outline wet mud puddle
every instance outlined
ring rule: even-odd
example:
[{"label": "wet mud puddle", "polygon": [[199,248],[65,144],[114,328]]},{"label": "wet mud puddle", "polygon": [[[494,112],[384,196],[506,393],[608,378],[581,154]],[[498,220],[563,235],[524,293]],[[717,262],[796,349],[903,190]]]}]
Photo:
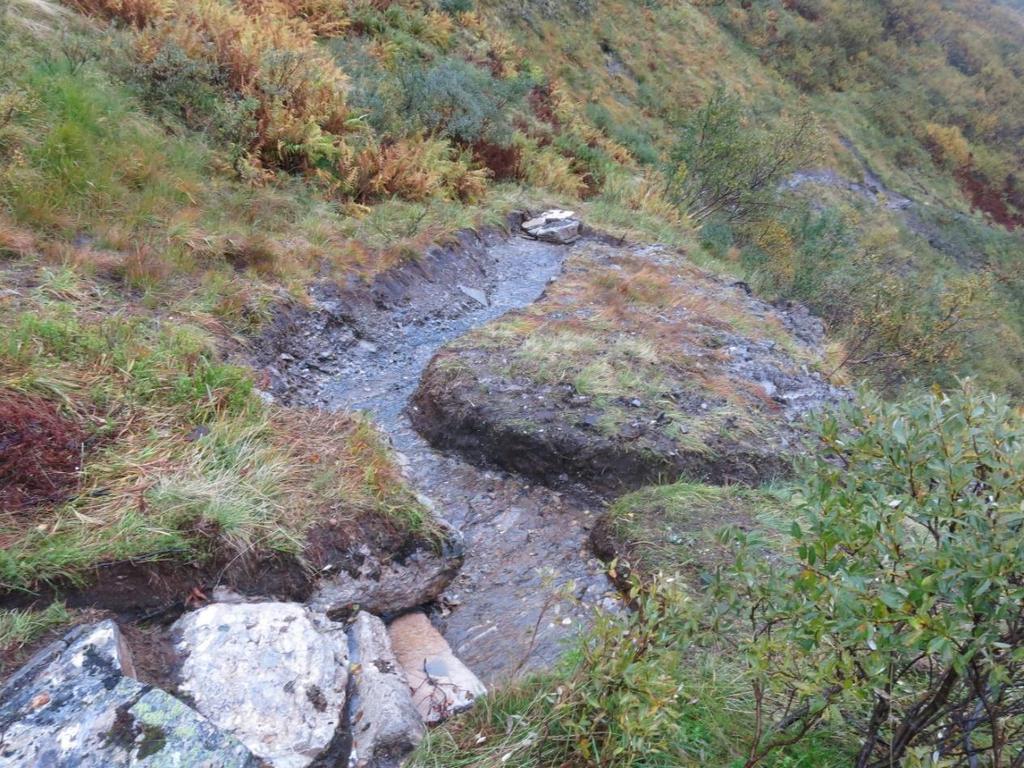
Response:
[{"label": "wet mud puddle", "polygon": [[413,302],[388,313],[385,324],[378,324],[372,340],[359,343],[345,355],[341,372],[325,384],[320,395],[329,407],[367,411],[389,436],[414,488],[432,501],[438,514],[462,532],[467,550],[463,570],[442,597],[433,619],[456,653],[487,684],[528,669],[549,666],[564,648],[564,641],[586,625],[595,605],[615,609],[615,590],[587,545],[589,530],[597,516],[599,502],[582,490],[556,491],[502,471],[478,468],[459,457],[436,452],[412,427],[404,411],[425,367],[440,346],[513,309],[524,307],[539,298],[548,282],[556,277],[570,248],[514,237],[487,243],[487,262],[470,284],[439,286],[434,301]]}]

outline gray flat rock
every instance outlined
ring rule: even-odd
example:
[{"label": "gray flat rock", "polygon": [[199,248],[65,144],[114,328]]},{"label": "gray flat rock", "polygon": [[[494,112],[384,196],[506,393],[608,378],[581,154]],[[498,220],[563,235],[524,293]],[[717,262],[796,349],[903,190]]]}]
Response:
[{"label": "gray flat rock", "polygon": [[486,293],[482,290],[459,284],[458,288],[463,294],[477,302],[481,307],[487,307],[489,303]]},{"label": "gray flat rock", "polygon": [[561,221],[557,221],[532,228],[526,230],[529,235],[537,239],[558,244],[568,244],[578,239],[580,235],[581,223],[573,218]]},{"label": "gray flat rock", "polygon": [[529,236],[537,239],[558,244],[568,244],[579,238],[581,230],[581,222],[575,218],[575,212],[567,210],[553,209],[543,213],[522,223],[521,227]]},{"label": "gray flat rock", "polygon": [[361,610],[349,630],[350,653],[351,695],[350,707],[352,746],[350,765],[356,768],[396,768],[423,738],[425,728],[422,717],[413,700],[407,679],[392,650],[387,630],[382,620]]},{"label": "gray flat rock", "polygon": [[458,573],[463,561],[464,553],[461,534],[445,525],[446,531],[445,544],[436,551],[426,545],[404,556],[401,561],[382,559],[364,544],[360,546],[361,561],[358,572],[341,571],[321,578],[308,604],[314,612],[331,615],[339,611],[347,611],[354,605],[376,615],[391,615],[433,601]]},{"label": "gray flat rock", "polygon": [[43,649],[9,680],[0,692],[0,766],[14,768],[110,768],[118,766],[221,768],[257,768],[262,763],[234,738],[219,731],[211,722],[168,694],[125,676],[133,672],[130,656],[116,624],[109,620],[73,629],[66,637]]},{"label": "gray flat rock", "polygon": [[558,209],[551,209],[523,222],[521,226],[525,230],[530,230],[538,228],[548,224],[559,222],[571,219],[575,217],[575,212],[570,210]]}]

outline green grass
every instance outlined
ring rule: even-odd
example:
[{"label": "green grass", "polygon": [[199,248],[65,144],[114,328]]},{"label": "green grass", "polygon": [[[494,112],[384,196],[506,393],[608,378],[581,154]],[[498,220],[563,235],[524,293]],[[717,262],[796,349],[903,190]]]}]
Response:
[{"label": "green grass", "polygon": [[[105,301],[54,299],[52,294],[79,291],[79,280],[63,271],[42,282],[28,308],[14,312],[0,307],[0,318],[11,331],[0,348],[0,387],[9,392],[38,395],[56,403],[88,433],[78,492],[67,503],[25,515],[0,518],[0,533],[7,543],[0,555],[0,587],[22,590],[42,581],[76,578],[95,562],[128,558],[169,558],[191,562],[226,552],[278,551],[301,554],[304,531],[326,513],[355,524],[361,514],[380,515],[413,534],[430,534],[432,522],[400,480],[377,432],[356,418],[286,411],[263,403],[255,393],[250,371],[218,360],[215,337],[197,326],[163,323],[159,317],[119,311]],[[197,439],[191,436],[200,425],[209,432]]]},{"label": "green grass", "polygon": [[53,603],[40,611],[30,610],[0,610],[0,654],[15,650],[29,644],[49,630],[68,623],[72,618],[63,603]]},{"label": "green grass", "polygon": [[190,195],[198,193],[210,156],[201,141],[170,138],[142,114],[131,97],[92,66],[71,72],[47,62],[33,65],[23,76],[22,87],[33,96],[22,120],[26,130],[41,128],[40,136],[25,138],[23,154],[0,175],[0,192],[15,220],[66,235],[85,232],[102,237],[102,225],[114,219],[119,228],[134,231],[154,228],[168,213],[190,204]]},{"label": "green grass", "polygon": [[660,572],[693,574],[713,568],[728,554],[716,539],[719,531],[728,526],[736,526],[761,528],[781,511],[782,499],[771,491],[737,486],[712,486],[685,482],[648,487],[619,498],[607,510],[601,524],[615,543],[620,557],[628,561],[632,567],[648,575]]}]

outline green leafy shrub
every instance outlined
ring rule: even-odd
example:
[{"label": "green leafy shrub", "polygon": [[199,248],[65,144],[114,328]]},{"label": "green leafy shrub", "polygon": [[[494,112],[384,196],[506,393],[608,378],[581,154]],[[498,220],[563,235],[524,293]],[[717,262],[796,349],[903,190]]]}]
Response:
[{"label": "green leafy shrub", "polygon": [[400,74],[402,100],[399,111],[410,124],[410,128],[440,135],[466,145],[483,141],[506,147],[512,138],[511,110],[522,101],[533,84],[529,77],[497,78],[488,71],[457,58],[446,58],[426,68],[402,67]]},{"label": "green leafy shrub", "polygon": [[456,16],[462,13],[468,13],[474,11],[474,4],[473,0],[440,0],[439,6],[441,10],[452,15]]},{"label": "green leafy shrub", "polygon": [[968,383],[950,394],[934,393],[893,406],[871,396],[818,423],[819,447],[799,502],[799,516],[790,529],[791,555],[766,557],[758,537],[733,531],[738,547],[735,565],[719,573],[713,588],[723,637],[732,639],[748,665],[758,718],[745,767],[757,765],[777,747],[795,742],[827,720],[846,720],[862,737],[856,768],[892,766],[1012,766],[1024,757],[1024,416],[1001,398],[980,393]]},{"label": "green leafy shrub", "polygon": [[[659,768],[736,767],[743,764],[743,735],[750,733],[754,719],[743,684],[745,678],[730,660],[698,645],[695,604],[672,578],[655,578],[641,585],[634,579],[627,595],[634,610],[596,616],[595,625],[575,643],[553,674],[516,680],[477,703],[470,712],[429,733],[410,763],[418,768],[473,768],[492,765],[510,768]],[[772,768],[847,768],[850,752],[835,734],[822,730],[791,748],[781,750],[764,764]]]},{"label": "green leafy shrub", "polygon": [[168,41],[151,58],[144,60],[125,58],[130,63],[127,79],[137,84],[143,98],[150,107],[164,111],[177,119],[182,119],[189,128],[209,134],[214,140],[234,148],[237,153],[244,153],[258,137],[255,116],[258,103],[255,98],[231,98],[225,96],[226,82],[223,71],[211,61],[189,56],[177,43]]},{"label": "green leafy shrub", "polygon": [[748,219],[774,205],[777,185],[784,177],[798,168],[811,164],[815,156],[818,139],[816,125],[808,112],[782,121],[771,131],[759,130],[746,123],[743,109],[738,99],[719,90],[683,125],[666,170],[669,196],[698,224],[715,215],[734,220]]}]

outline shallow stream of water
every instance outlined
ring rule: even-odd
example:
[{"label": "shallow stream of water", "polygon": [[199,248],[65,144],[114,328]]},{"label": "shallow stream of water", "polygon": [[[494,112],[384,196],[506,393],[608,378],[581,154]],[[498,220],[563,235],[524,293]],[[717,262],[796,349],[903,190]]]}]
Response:
[{"label": "shallow stream of water", "polygon": [[480,468],[459,457],[438,452],[413,430],[404,411],[426,365],[440,346],[513,309],[525,307],[541,296],[546,285],[559,274],[569,248],[515,237],[489,246],[497,267],[487,284],[485,305],[478,289],[465,287],[469,308],[422,317],[415,304],[391,313],[391,326],[350,351],[343,373],[326,384],[323,393],[330,407],[369,412],[391,440],[414,488],[434,502],[437,513],[463,533],[467,555],[462,571],[442,597],[433,619],[456,653],[487,684],[525,669],[549,666],[563,649],[565,640],[586,625],[595,605],[616,608],[615,590],[587,546],[589,533],[600,503],[583,489],[556,491],[505,472]]}]

